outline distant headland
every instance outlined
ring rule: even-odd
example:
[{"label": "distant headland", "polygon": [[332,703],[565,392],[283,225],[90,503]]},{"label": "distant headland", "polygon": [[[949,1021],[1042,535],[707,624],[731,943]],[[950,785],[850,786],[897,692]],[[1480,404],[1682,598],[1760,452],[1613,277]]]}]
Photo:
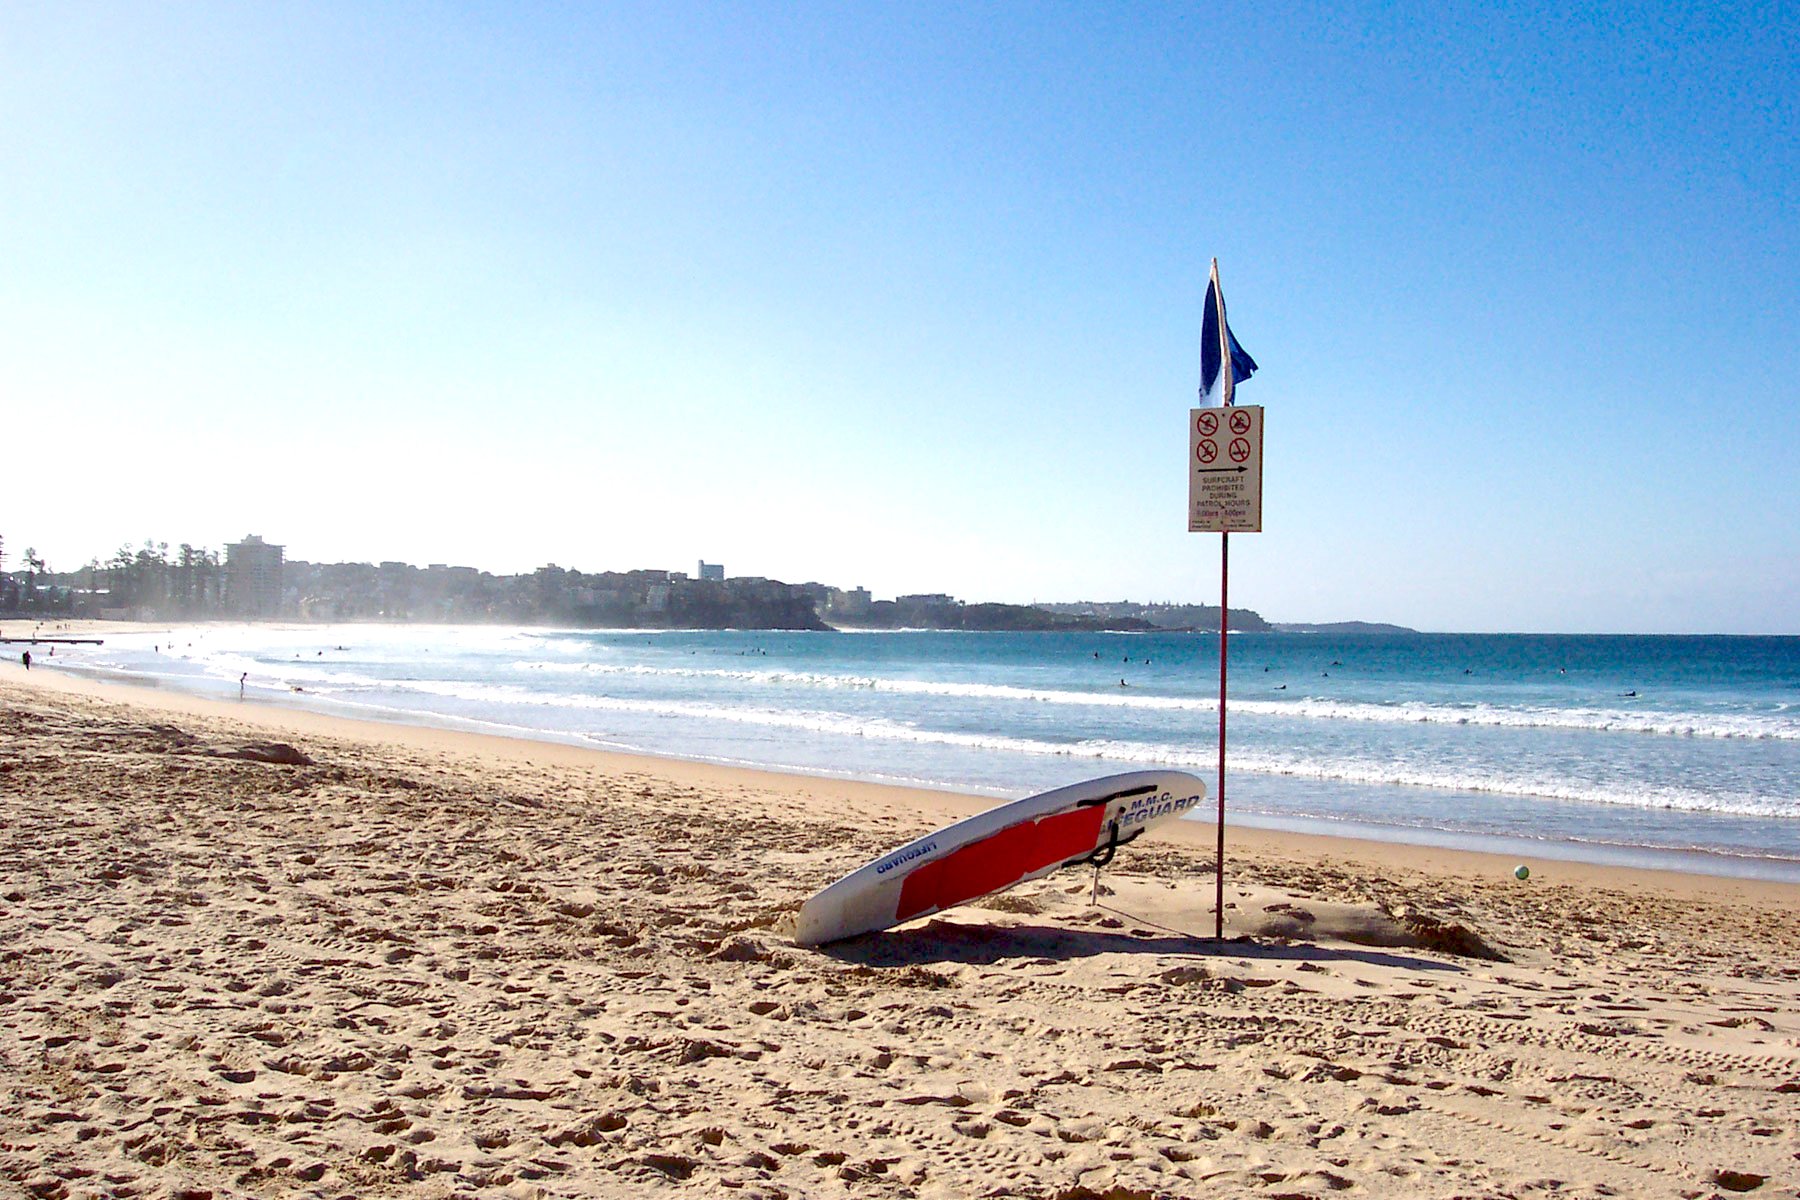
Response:
[{"label": "distant headland", "polygon": [[[886,629],[1101,632],[1217,632],[1221,615],[1218,606],[1121,602],[1014,604],[970,602],[939,592],[876,599],[864,588],[843,588],[816,582],[795,584],[759,577],[727,577],[722,565],[702,562],[693,574],[656,568],[590,573],[549,564],[527,574],[496,575],[473,567],[395,562],[323,564],[285,558],[284,548],[252,535],[219,551],[151,542],[71,571],[53,571],[30,549],[23,570],[6,571],[0,555],[0,618],[98,618],[141,621],[216,620],[367,621],[542,624],[592,628],[805,630]],[[1408,632],[1397,626],[1350,622],[1328,625],[1274,625],[1249,608],[1229,610],[1228,628],[1244,632]]]}]

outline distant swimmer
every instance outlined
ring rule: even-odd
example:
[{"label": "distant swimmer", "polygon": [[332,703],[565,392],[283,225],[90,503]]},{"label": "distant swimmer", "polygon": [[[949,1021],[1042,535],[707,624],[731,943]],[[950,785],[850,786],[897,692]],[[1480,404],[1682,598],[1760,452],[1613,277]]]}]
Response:
[{"label": "distant swimmer", "polygon": [[1286,690],[1287,686],[1286,684],[1276,686],[1273,690]]},{"label": "distant swimmer", "polygon": [[1630,690],[1621,694],[1625,698],[1636,698],[1639,693],[1635,690]]},{"label": "distant swimmer", "polygon": [[1125,687],[1129,686],[1124,678],[1121,678],[1119,682],[1119,687]]}]

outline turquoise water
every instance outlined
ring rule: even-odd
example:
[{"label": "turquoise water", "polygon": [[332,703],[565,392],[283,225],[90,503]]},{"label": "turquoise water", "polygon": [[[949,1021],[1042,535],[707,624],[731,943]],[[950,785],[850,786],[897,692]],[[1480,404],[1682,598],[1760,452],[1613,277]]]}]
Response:
[{"label": "turquoise water", "polygon": [[[106,646],[63,652],[55,665],[233,696],[245,671],[248,697],[359,715],[500,730],[623,750],[1012,796],[1132,767],[1181,767],[1214,781],[1218,756],[1218,637],[1210,635],[902,633],[608,632],[485,627],[353,626],[215,626],[110,639]],[[1242,634],[1231,637],[1226,796],[1232,819],[1256,825],[1800,880],[1800,638]]]}]

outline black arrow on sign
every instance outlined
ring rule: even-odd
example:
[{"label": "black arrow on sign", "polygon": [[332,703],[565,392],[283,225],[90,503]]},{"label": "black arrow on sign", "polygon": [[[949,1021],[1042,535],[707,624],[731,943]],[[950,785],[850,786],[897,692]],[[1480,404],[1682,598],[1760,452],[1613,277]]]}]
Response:
[{"label": "black arrow on sign", "polygon": [[1249,467],[1242,465],[1231,467],[1207,468],[1196,468],[1197,473],[1243,473],[1247,471]]}]

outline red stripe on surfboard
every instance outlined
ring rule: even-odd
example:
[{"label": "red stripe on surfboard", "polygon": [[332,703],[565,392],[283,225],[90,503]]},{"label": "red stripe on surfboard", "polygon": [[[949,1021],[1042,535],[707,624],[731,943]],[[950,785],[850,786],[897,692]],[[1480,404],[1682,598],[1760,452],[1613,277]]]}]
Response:
[{"label": "red stripe on surfboard", "polygon": [[905,877],[894,921],[901,922],[926,912],[944,909],[1010,885],[1043,868],[1094,851],[1108,806],[1097,805],[1014,825],[919,868]]}]

